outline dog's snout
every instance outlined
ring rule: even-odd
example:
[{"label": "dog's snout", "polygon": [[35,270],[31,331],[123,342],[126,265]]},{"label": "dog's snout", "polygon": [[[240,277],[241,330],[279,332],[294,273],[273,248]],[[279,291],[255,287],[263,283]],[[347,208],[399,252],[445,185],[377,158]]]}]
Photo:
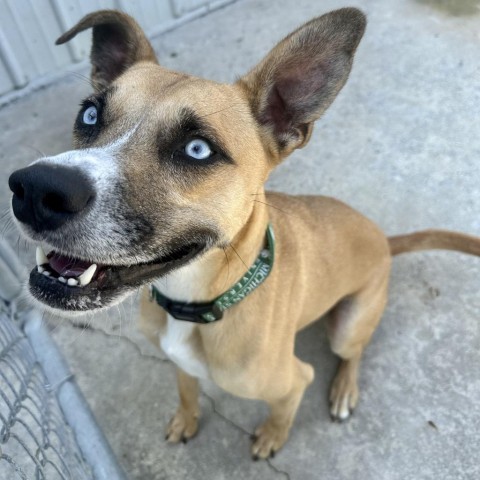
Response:
[{"label": "dog's snout", "polygon": [[56,229],[75,217],[84,213],[94,197],[94,191],[93,186],[87,177],[78,169],[58,165],[36,164],[16,171],[9,177],[9,186],[13,193],[12,206],[14,214],[19,221],[28,225],[35,231],[39,232]]}]

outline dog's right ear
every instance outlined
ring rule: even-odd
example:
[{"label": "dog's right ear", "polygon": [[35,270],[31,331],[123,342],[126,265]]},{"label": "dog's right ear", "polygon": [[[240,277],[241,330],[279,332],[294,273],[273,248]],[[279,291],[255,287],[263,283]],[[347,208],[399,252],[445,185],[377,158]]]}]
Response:
[{"label": "dog's right ear", "polygon": [[72,39],[79,33],[89,28],[93,28],[93,40],[91,52],[91,61],[92,67],[91,76],[94,89],[100,91],[109,85],[120,75],[135,63],[142,61],[158,63],[153,49],[145,34],[137,22],[127,14],[114,10],[101,10],[87,15],[83,18],[72,28],[57,39],[56,44],[60,45]]}]

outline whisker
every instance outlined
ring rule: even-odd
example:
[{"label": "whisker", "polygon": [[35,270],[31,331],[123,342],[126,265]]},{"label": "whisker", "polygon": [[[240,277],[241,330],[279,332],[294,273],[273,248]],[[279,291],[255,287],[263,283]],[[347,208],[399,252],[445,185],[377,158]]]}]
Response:
[{"label": "whisker", "polygon": [[277,207],[266,202],[263,202],[259,200],[255,199],[252,201],[255,202],[261,203],[277,210],[287,215],[291,215],[291,213],[289,212],[287,212]]},{"label": "whisker", "polygon": [[[63,325],[63,320],[60,318],[62,317],[57,317],[56,319],[55,317],[55,322],[51,332],[51,336],[52,335]],[[44,310],[42,318],[42,322],[45,319],[46,311]]]},{"label": "whisker", "polygon": [[18,234],[16,244],[16,252],[18,257],[20,257],[20,244],[21,238]]},{"label": "whisker", "polygon": [[247,269],[248,270],[249,268],[242,258],[240,256],[234,246],[230,243],[229,245],[233,250],[237,256],[241,261]]},{"label": "whisker", "polygon": [[71,71],[67,72],[67,73],[73,76],[77,77],[77,79],[81,80],[92,88],[96,90],[100,90],[101,88],[99,84],[92,79],[92,78],[82,74],[79,72]]},{"label": "whisker", "polygon": [[15,229],[15,225],[13,221],[10,217],[6,217],[8,218],[2,222],[3,224],[0,232],[0,236],[4,238],[6,237],[8,233],[13,232]]},{"label": "whisker", "polygon": [[32,150],[42,157],[47,157],[47,156],[44,152],[33,146],[28,144],[23,144],[23,146],[28,148]]},{"label": "whisker", "polygon": [[225,257],[227,261],[227,274],[225,280],[224,285],[221,290],[225,289],[226,285],[227,285],[230,273],[230,264],[229,260],[225,247],[222,246],[222,249],[224,252]]},{"label": "whisker", "polygon": [[10,207],[7,207],[2,214],[1,218],[0,216],[0,221],[4,219],[8,214],[9,216],[10,211]]},{"label": "whisker", "polygon": [[241,103],[237,103],[228,106],[222,109],[206,114],[199,117],[199,118],[203,118],[208,116],[223,112],[229,109],[239,105],[243,105]]}]

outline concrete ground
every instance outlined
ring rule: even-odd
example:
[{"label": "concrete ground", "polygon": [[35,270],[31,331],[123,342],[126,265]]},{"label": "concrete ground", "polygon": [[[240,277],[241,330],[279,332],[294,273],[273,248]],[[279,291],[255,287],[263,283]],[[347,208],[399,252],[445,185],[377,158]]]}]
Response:
[{"label": "concrete ground", "polygon": [[[67,358],[99,422],[131,480],[189,479],[394,480],[474,480],[480,478],[480,259],[450,252],[412,254],[395,259],[388,307],[364,359],[360,377],[361,401],[354,417],[344,425],[330,423],[326,392],[337,362],[331,354],[320,322],[298,335],[297,355],[316,366],[316,377],[301,406],[287,446],[270,462],[252,462],[249,455],[249,435],[267,412],[264,405],[235,398],[205,384],[200,435],[186,445],[172,446],[164,442],[164,428],[177,403],[173,367],[136,332],[134,300],[93,319],[87,318],[90,328],[75,327],[68,321],[52,320],[52,333]],[[468,0],[350,0],[242,0],[153,40],[163,65],[222,81],[231,81],[259,61],[274,43],[302,22],[331,9],[356,3],[368,13],[369,25],[347,85],[317,127],[310,144],[278,168],[269,179],[270,188],[291,193],[321,193],[336,196],[372,218],[390,235],[435,226],[480,235],[480,137],[479,133],[480,74],[478,1]],[[70,147],[70,131],[79,101],[90,89],[76,74],[0,110],[0,159],[3,175],[0,202],[7,209],[9,195],[6,185],[8,174],[36,159],[38,150],[52,155]],[[33,264],[33,254],[6,225],[6,235],[16,246],[26,264]]]}]

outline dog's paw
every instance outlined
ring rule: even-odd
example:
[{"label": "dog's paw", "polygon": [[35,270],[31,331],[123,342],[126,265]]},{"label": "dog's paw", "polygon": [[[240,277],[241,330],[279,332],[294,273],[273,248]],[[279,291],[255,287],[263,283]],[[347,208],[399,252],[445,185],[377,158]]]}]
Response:
[{"label": "dog's paw", "polygon": [[179,443],[181,440],[184,444],[197,433],[198,427],[198,416],[179,409],[169,423],[165,438],[170,443]]},{"label": "dog's paw", "polygon": [[330,391],[330,414],[332,421],[342,422],[347,420],[353,413],[358,401],[359,392],[356,382],[348,379],[346,375],[342,375],[341,370],[335,378]]},{"label": "dog's paw", "polygon": [[253,444],[251,450],[253,460],[272,458],[274,457],[276,452],[284,445],[288,437],[288,429],[275,426],[267,420],[266,422],[256,429],[255,433],[252,437]]}]

